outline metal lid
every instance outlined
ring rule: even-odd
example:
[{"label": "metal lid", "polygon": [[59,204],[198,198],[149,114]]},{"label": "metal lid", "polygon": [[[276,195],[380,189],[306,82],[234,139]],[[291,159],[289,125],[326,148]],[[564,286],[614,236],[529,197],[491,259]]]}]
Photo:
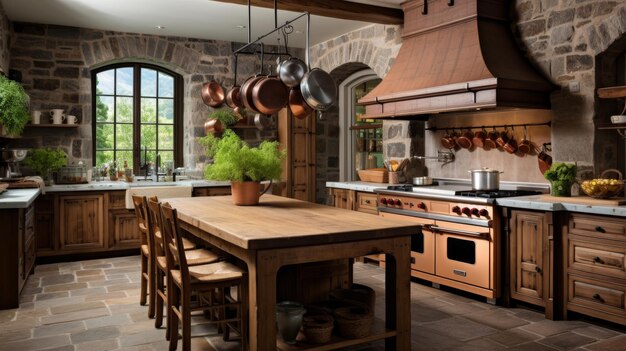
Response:
[{"label": "metal lid", "polygon": [[487,167],[484,167],[480,169],[476,169],[468,171],[468,172],[475,173],[502,173],[502,171],[494,170]]}]

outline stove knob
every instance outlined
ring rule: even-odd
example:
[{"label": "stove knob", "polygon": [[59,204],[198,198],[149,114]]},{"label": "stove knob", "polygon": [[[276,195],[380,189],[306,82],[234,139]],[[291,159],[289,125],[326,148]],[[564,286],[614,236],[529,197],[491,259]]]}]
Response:
[{"label": "stove knob", "polygon": [[452,212],[458,214],[456,215],[461,215],[461,208],[459,206],[455,206],[452,208]]},{"label": "stove knob", "polygon": [[487,210],[485,209],[481,209],[479,212],[479,216],[485,217],[489,217],[489,214]]},{"label": "stove knob", "polygon": [[386,198],[381,197],[379,201],[381,204],[386,205],[388,204],[386,203],[388,203]]},{"label": "stove knob", "polygon": [[471,210],[469,208],[465,207],[461,210],[462,212],[462,213],[468,216],[471,216]]},{"label": "stove knob", "polygon": [[477,216],[478,218],[479,214],[479,210],[476,208],[472,208],[471,211],[471,215],[473,216]]},{"label": "stove knob", "polygon": [[402,205],[402,201],[400,199],[396,199],[395,201],[395,205],[397,206],[401,206]]},{"label": "stove knob", "polygon": [[425,210],[426,210],[426,206],[425,203],[421,202],[416,206],[420,209]]}]

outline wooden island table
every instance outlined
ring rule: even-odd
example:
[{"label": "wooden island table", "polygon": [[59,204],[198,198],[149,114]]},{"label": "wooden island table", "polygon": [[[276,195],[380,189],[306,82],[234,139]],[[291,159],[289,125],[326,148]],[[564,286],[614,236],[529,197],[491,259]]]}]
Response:
[{"label": "wooden island table", "polygon": [[[419,227],[413,223],[396,221],[372,215],[271,195],[263,195],[258,206],[235,206],[230,196],[223,196],[167,199],[177,211],[181,228],[200,239],[238,258],[247,264],[249,281],[249,349],[254,351],[281,350],[331,350],[376,340],[385,339],[386,350],[410,350],[410,235],[416,233]],[[372,329],[372,334],[366,338],[353,340],[334,338],[330,343],[317,346],[309,345],[287,345],[278,340],[276,334],[276,292],[277,272],[282,266],[365,256],[374,253],[383,253],[387,255],[385,278],[385,321]]]}]

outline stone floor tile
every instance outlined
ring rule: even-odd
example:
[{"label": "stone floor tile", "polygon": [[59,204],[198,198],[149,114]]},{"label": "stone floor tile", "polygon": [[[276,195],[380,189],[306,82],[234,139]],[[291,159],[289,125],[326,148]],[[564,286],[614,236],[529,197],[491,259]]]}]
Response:
[{"label": "stone floor tile", "polygon": [[72,322],[48,325],[37,327],[33,329],[33,338],[56,335],[63,334],[69,334],[78,332],[86,330],[85,323],[82,321],[76,321]]},{"label": "stone floor tile", "polygon": [[108,293],[109,292],[122,291],[136,289],[136,282],[134,285],[131,281],[126,283],[118,284],[114,285],[110,285],[106,287]]},{"label": "stone floor tile", "polygon": [[467,314],[463,317],[474,321],[491,327],[497,329],[503,330],[510,329],[528,324],[530,323],[522,319],[516,317],[504,309],[496,309],[492,310],[485,310]]},{"label": "stone floor tile", "polygon": [[106,308],[105,302],[99,301],[93,301],[91,302],[86,302],[79,304],[73,304],[54,307],[50,308],[51,314],[61,314],[65,313],[81,311],[97,309],[102,308]]},{"label": "stone floor tile", "polygon": [[545,321],[546,319],[544,314],[540,312],[530,310],[521,308],[510,308],[509,311],[513,313],[516,317],[523,319],[530,322],[534,322]]},{"label": "stone floor tile", "polygon": [[23,351],[41,350],[47,348],[52,348],[56,347],[63,346],[70,344],[70,340],[68,335],[57,335],[53,336],[45,337],[4,343],[0,343],[0,351]]},{"label": "stone floor tile", "polygon": [[462,343],[461,345],[456,345],[444,350],[457,351],[497,351],[506,349],[501,345],[489,339],[481,338]]},{"label": "stone floor tile", "polygon": [[40,301],[52,299],[67,297],[69,297],[69,292],[67,291],[59,291],[61,292],[42,293],[38,294],[35,299],[36,301]]},{"label": "stone floor tile", "polygon": [[63,346],[56,347],[50,348],[46,348],[41,350],[50,351],[75,351],[75,345],[65,345]]},{"label": "stone floor tile", "polygon": [[559,350],[572,350],[589,344],[594,342],[596,340],[591,338],[581,335],[570,332],[563,333],[545,338],[538,341],[539,343],[553,347]]},{"label": "stone floor tile", "polygon": [[530,333],[520,329],[511,329],[503,331],[488,336],[486,337],[505,346],[509,347],[529,342],[534,341],[541,338],[538,334]]},{"label": "stone floor tile", "polygon": [[523,329],[527,331],[539,334],[543,336],[550,336],[558,334],[580,328],[588,326],[589,325],[585,323],[580,321],[559,321],[543,320],[538,322],[529,324],[521,327]]},{"label": "stone floor tile", "polygon": [[84,283],[74,283],[62,284],[56,285],[44,286],[44,292],[49,293],[54,292],[67,291],[71,290],[87,288],[88,287],[87,283],[82,282]]},{"label": "stone floor tile", "polygon": [[54,315],[46,317],[42,317],[41,320],[42,324],[53,324],[86,319],[109,315],[110,313],[107,308],[100,308],[98,309],[94,309],[69,313]]},{"label": "stone floor tile", "polygon": [[[448,313],[452,315],[466,315],[470,316],[478,313],[482,313],[490,310],[487,310],[483,307],[478,305],[462,302],[450,305],[444,305],[439,308],[442,312]],[[442,300],[438,298],[437,300]],[[447,300],[443,300],[444,302]]]},{"label": "stone floor tile", "polygon": [[618,332],[605,328],[597,326],[588,326],[590,327],[579,328],[572,331],[574,333],[596,339],[596,340],[607,339],[623,334]]},{"label": "stone floor tile", "polygon": [[34,287],[27,287],[25,286],[22,290],[21,294],[23,295],[38,294],[42,293],[43,289],[43,288],[38,286]]},{"label": "stone floor tile", "polygon": [[137,271],[138,266],[134,266],[130,267],[114,268],[103,269],[103,273],[107,275],[131,273]]},{"label": "stone floor tile", "polygon": [[79,344],[85,342],[97,341],[101,340],[112,339],[116,338],[120,336],[120,329],[116,326],[103,326],[105,327],[92,328],[82,331],[76,333],[72,333],[70,336],[72,343]]},{"label": "stone floor tile", "polygon": [[496,329],[459,317],[450,318],[441,320],[431,323],[424,324],[420,327],[422,328],[435,331],[442,335],[446,335],[461,341],[469,340],[496,333]]},{"label": "stone floor tile", "polygon": [[13,341],[17,341],[22,340],[29,339],[32,337],[32,333],[31,328],[26,327],[21,329],[13,329],[2,331],[0,331],[0,341],[1,339],[0,345]]},{"label": "stone floor tile", "polygon": [[95,263],[91,264],[85,264],[82,266],[86,269],[105,269],[113,267],[113,265],[109,263]]},{"label": "stone floor tile", "polygon": [[75,278],[74,274],[63,274],[65,275],[60,275],[48,276],[42,277],[41,282],[41,286],[45,287],[48,286],[60,284],[65,284],[75,282]]},{"label": "stone floor tile", "polygon": [[622,351],[626,350],[626,335],[623,334],[618,336],[608,339],[596,342],[590,345],[585,346],[586,349],[593,351]]},{"label": "stone floor tile", "polygon": [[9,310],[0,310],[0,324],[10,321],[16,317],[18,310],[19,309],[11,309]]},{"label": "stone floor tile", "polygon": [[89,342],[82,343],[77,345],[76,346],[77,351],[103,351],[114,350],[119,348],[119,343],[117,337],[116,339],[100,340]]},{"label": "stone floor tile", "polygon": [[[121,329],[122,335],[128,335],[140,333],[156,329],[154,319],[148,319],[146,315],[145,320],[141,321],[135,322]],[[163,322],[163,326],[159,330],[165,330],[165,325],[166,321],[164,318]]]},{"label": "stone floor tile", "polygon": [[[109,293],[103,292],[105,293],[98,293],[93,295],[91,294],[84,296],[84,300],[85,302],[94,301],[105,301],[126,297],[126,295],[123,291],[119,291],[117,292]],[[99,288],[90,288],[93,289],[101,289]]]},{"label": "stone floor tile", "polygon": [[[89,329],[102,327],[109,326],[125,326],[133,322],[128,314],[120,314],[118,315],[114,315],[95,318],[84,320],[85,325]],[[144,317],[146,317],[146,313],[144,313]]]},{"label": "stone floor tile", "polygon": [[131,282],[125,277],[121,279],[117,279],[109,280],[109,279],[102,281],[95,281],[89,282],[87,283],[89,287],[105,287],[109,286],[122,284]]},{"label": "stone floor tile", "polygon": [[418,323],[432,322],[452,317],[451,315],[440,310],[436,308],[430,308],[425,306],[421,307],[416,306],[412,304],[411,309],[411,321]]},{"label": "stone floor tile", "polygon": [[80,270],[75,273],[76,277],[93,276],[95,276],[93,275],[99,276],[103,275],[103,270],[101,269],[82,269],[84,270]]},{"label": "stone floor tile", "polygon": [[91,275],[89,276],[85,276],[77,277],[77,282],[91,282],[102,281],[106,280],[106,276],[104,275]]},{"label": "stone floor tile", "polygon": [[96,288],[88,288],[90,287],[82,289],[74,290],[70,291],[70,296],[88,296],[96,294],[102,294],[106,293],[106,288],[102,287]]},{"label": "stone floor tile", "polygon": [[35,301],[35,308],[39,309],[55,307],[56,306],[61,306],[65,305],[83,303],[84,301],[84,296],[77,296],[73,297],[64,297],[46,300],[40,301]]},{"label": "stone floor tile", "polygon": [[123,335],[119,337],[120,347],[123,348],[140,345],[149,344],[165,340],[165,329],[159,329],[151,328],[153,329],[143,331],[143,332],[133,334]]},{"label": "stone floor tile", "polygon": [[528,342],[530,343],[526,343],[515,346],[507,349],[507,350],[512,351],[553,351],[558,350],[552,347],[535,342]]},{"label": "stone floor tile", "polygon": [[454,346],[458,346],[463,343],[459,341],[446,335],[443,335],[437,332],[425,328],[419,327],[417,328],[412,328],[411,333],[411,341],[418,341],[418,348],[415,350],[423,350],[434,351],[448,349],[453,349]]}]

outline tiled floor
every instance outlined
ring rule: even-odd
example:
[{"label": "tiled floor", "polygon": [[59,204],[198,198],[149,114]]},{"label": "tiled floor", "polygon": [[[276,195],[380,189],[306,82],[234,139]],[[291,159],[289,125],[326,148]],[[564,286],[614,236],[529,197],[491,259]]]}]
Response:
[{"label": "tiled floor", "polygon": [[[125,257],[38,266],[30,278],[22,295],[20,309],[0,311],[0,351],[33,350],[83,350],[94,351],[119,349],[130,350],[167,350],[167,344],[164,338],[165,329],[155,329],[153,320],[147,318],[147,306],[139,306],[139,257]],[[545,320],[542,314],[522,308],[504,309],[472,299],[414,283],[411,288],[412,350],[594,350],[626,350],[626,336],[620,328],[613,330],[580,321],[566,321],[556,322]],[[192,343],[194,350],[239,350],[238,342],[223,342],[220,336],[198,316],[194,321],[193,335],[207,335],[194,337]],[[373,265],[355,264],[355,281],[372,287],[376,290],[379,309],[376,314],[382,315],[384,272]],[[380,342],[362,350],[380,350],[384,348]]]}]

